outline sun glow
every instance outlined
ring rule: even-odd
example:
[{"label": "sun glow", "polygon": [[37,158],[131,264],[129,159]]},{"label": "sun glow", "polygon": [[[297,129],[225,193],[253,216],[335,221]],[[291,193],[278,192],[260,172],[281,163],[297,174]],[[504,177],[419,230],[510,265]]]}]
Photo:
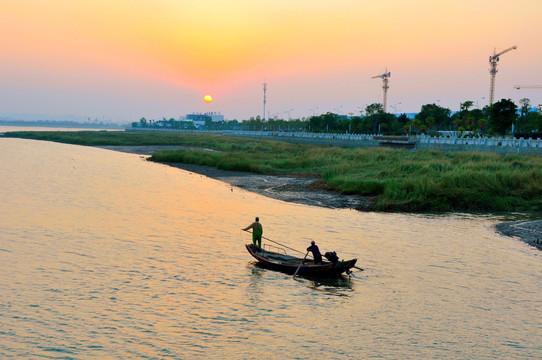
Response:
[{"label": "sun glow", "polygon": [[204,96],[203,99],[206,103],[211,103],[213,101],[213,97],[210,95],[208,94]]},{"label": "sun glow", "polygon": [[[487,58],[492,52],[516,44],[519,50],[506,55],[498,76],[496,96],[517,101],[524,96],[539,96],[535,92],[522,94],[513,89],[513,84],[530,82],[533,75],[541,72],[540,24],[536,17],[542,10],[542,2],[533,0],[501,1],[496,8],[466,0],[439,3],[431,0],[364,2],[347,0],[275,1],[270,2],[209,0],[204,2],[169,0],[146,1],[106,0],[83,1],[57,0],[51,2],[2,0],[0,47],[3,51],[0,60],[0,110],[15,112],[88,113],[92,118],[111,113],[126,118],[196,111],[195,106],[217,107],[231,118],[247,118],[261,113],[261,85],[264,80],[269,83],[268,108],[278,112],[293,108],[293,117],[309,115],[316,106],[322,113],[342,105],[345,112],[355,112],[358,106],[381,101],[382,94],[378,81],[369,79],[387,67],[393,74],[389,96],[390,103],[402,103],[401,111],[416,112],[424,104],[442,97],[442,106],[454,108],[465,100],[482,98],[488,91]],[[509,14],[519,8],[529,9],[520,17],[509,18]],[[450,26],[461,18],[461,27]],[[203,96],[211,92],[210,101]]]}]

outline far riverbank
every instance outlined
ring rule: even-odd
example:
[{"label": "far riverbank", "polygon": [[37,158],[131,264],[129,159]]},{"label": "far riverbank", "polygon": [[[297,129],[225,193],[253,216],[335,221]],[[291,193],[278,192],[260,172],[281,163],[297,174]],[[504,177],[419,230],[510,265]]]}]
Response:
[{"label": "far riverbank", "polygon": [[152,161],[178,167],[232,184],[232,191],[236,187],[286,201],[335,208],[349,208],[367,211],[428,214],[465,213],[498,215],[512,219],[540,219],[542,212],[542,156],[501,155],[478,152],[446,152],[430,150],[395,150],[384,148],[359,148],[289,143],[284,141],[242,138],[215,134],[167,132],[69,131],[20,131],[4,133],[3,136],[109,148],[113,150],[152,156]]},{"label": "far riverbank", "polygon": [[[231,185],[234,192],[234,187],[283,201],[315,206],[321,206],[331,208],[349,208],[364,211],[374,211],[374,203],[371,197],[363,197],[352,195],[344,195],[338,192],[324,190],[318,179],[288,176],[261,175],[253,173],[221,170],[213,167],[179,163],[166,163],[166,165],[178,168],[196,174],[222,181]],[[495,230],[505,236],[517,237],[528,244],[542,250],[542,220],[523,220],[519,221],[499,223],[495,226]],[[149,156],[160,150],[172,148],[180,148],[177,146],[97,146],[105,149]]]},{"label": "far riverbank", "polygon": [[[319,179],[313,177],[265,175],[247,172],[222,170],[214,167],[193,164],[177,163],[163,163],[163,164],[181,169],[227,183],[234,187],[279,200],[307,205],[320,206],[330,208],[345,208],[366,211],[374,211],[374,203],[373,198],[356,195],[344,195],[337,191],[325,190],[325,184]],[[105,149],[143,155],[152,155],[158,151],[173,148],[177,149],[182,148],[187,149],[191,147],[169,146],[96,146]]]},{"label": "far riverbank", "polygon": [[426,213],[496,213],[500,214],[521,213],[532,218],[540,217],[542,213],[542,157],[474,152],[446,152],[430,150],[415,150],[380,148],[360,148],[302,144],[274,140],[252,139],[215,134],[167,132],[34,132],[8,132],[5,136],[92,146],[168,146],[153,152],[151,159],[163,163],[198,164],[224,170],[246,172],[262,175],[288,176],[319,179],[315,186],[332,192],[374,199],[374,210],[381,212]]}]

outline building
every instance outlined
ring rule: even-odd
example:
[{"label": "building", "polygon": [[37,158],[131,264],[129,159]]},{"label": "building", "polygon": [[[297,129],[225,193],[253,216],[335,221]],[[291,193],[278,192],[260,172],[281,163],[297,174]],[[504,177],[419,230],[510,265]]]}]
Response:
[{"label": "building", "polygon": [[196,127],[200,128],[201,127],[205,126],[205,122],[209,120],[214,123],[217,122],[223,122],[224,120],[224,116],[217,112],[208,112],[204,113],[197,113],[187,114],[186,117],[186,121],[192,121]]}]

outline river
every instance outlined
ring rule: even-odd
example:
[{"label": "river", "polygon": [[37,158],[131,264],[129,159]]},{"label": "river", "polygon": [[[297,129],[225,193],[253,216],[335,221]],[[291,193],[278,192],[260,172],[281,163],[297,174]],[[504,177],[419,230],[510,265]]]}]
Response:
[{"label": "river", "polygon": [[[542,260],[540,251],[516,239],[498,235],[492,227],[499,221],[497,217],[464,215],[428,216],[363,212],[322,208],[270,199],[200,175],[145,160],[142,156],[95,148],[19,139],[0,138],[0,359],[296,359],[319,358],[344,359],[521,359],[542,358],[542,327],[540,305],[542,294]],[[314,239],[323,251],[337,251],[340,258],[355,258],[365,270],[334,281],[315,281],[259,268],[243,247],[251,238],[239,229],[249,224],[258,215],[264,227],[264,236],[303,251]]]}]

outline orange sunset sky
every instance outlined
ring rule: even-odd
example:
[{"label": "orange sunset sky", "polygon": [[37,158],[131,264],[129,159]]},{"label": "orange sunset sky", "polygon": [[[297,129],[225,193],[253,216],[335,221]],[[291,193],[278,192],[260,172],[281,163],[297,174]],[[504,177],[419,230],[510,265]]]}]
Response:
[{"label": "orange sunset sky", "polygon": [[[370,77],[383,73],[386,68],[391,71],[388,112],[417,112],[423,104],[437,103],[454,111],[466,100],[478,101],[480,107],[487,105],[489,96],[489,55],[517,44],[517,50],[506,53],[500,59],[496,81],[495,99],[509,98],[516,102],[527,96],[534,105],[542,103],[542,89],[517,90],[512,87],[518,84],[542,85],[542,0],[453,0],[370,1],[360,0],[262,0],[194,1],[174,0],[132,1],[116,0],[2,0],[0,7],[0,113],[70,114],[125,122],[148,118],[176,117],[193,112],[218,111],[228,119],[244,120],[263,113],[263,82],[268,83],[267,106],[269,115],[300,117],[326,112],[357,113],[368,104],[382,101],[382,81]],[[208,105],[202,98],[208,92],[215,100]]]}]

